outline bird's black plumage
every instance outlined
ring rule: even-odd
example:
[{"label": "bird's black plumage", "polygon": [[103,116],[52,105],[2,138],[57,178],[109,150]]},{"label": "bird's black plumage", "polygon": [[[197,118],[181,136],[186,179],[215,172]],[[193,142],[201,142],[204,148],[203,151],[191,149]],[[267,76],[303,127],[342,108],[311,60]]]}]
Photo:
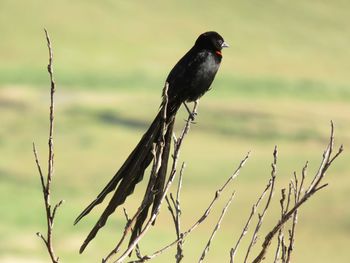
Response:
[{"label": "bird's black plumage", "polygon": [[[220,35],[214,31],[210,31],[200,35],[196,41],[194,46],[183,56],[170,72],[166,80],[168,84],[167,97],[167,103],[162,102],[160,111],[138,144],[112,179],[97,197],[75,220],[75,224],[91,211],[94,207],[102,202],[109,192],[115,191],[111,199],[106,208],[80,248],[80,254],[88,244],[96,235],[100,228],[104,226],[108,218],[115,210],[119,205],[123,204],[128,195],[132,194],[137,183],[142,180],[145,170],[150,164],[153,158],[152,151],[153,143],[159,141],[164,121],[162,108],[166,106],[166,117],[165,124],[167,128],[164,137],[165,146],[163,150],[161,166],[157,174],[152,197],[154,210],[157,205],[163,192],[167,169],[167,165],[170,151],[171,141],[176,114],[182,103],[194,101],[198,100],[210,87],[219,68],[222,58],[221,48],[228,46]],[[151,204],[149,204],[137,218],[130,241],[134,240],[141,230],[143,223],[147,217],[148,210]]]}]

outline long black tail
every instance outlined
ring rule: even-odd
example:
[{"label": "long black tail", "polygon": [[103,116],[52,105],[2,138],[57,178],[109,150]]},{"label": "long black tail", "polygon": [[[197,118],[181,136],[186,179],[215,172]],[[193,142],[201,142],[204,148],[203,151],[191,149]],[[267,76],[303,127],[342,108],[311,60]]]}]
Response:
[{"label": "long black tail", "polygon": [[[108,218],[116,209],[119,205],[123,204],[128,196],[133,193],[136,184],[140,182],[144,176],[144,172],[151,162],[153,158],[152,151],[153,143],[157,142],[160,138],[164,120],[167,127],[167,131],[165,135],[165,146],[163,150],[162,165],[158,173],[155,185],[157,191],[154,198],[154,207],[159,200],[165,180],[168,160],[170,149],[171,139],[176,113],[179,107],[180,106],[170,107],[168,106],[166,121],[163,117],[163,112],[161,109],[158,114],[145,134],[119,170],[112,179],[92,203],[86,207],[84,211],[78,216],[74,223],[76,224],[93,209],[96,205],[100,204],[109,193],[117,188],[108,205],[91,231],[80,248],[80,253],[82,253],[91,240],[95,237],[100,228],[104,226]],[[138,231],[146,217],[142,220],[143,216],[147,216],[148,207],[141,214],[138,219],[135,226]]]},{"label": "long black tail", "polygon": [[153,202],[152,213],[154,213],[158,206],[161,200],[163,194],[165,182],[166,180],[167,166],[170,153],[171,143],[172,136],[173,132],[174,121],[172,121],[167,128],[167,131],[164,137],[164,146],[161,158],[161,165],[156,176],[154,184],[152,184],[150,179],[143,201],[146,204],[142,211],[137,218],[135,223],[129,243],[130,244],[137,238],[140,233],[142,229],[143,224],[147,217],[149,209]]}]

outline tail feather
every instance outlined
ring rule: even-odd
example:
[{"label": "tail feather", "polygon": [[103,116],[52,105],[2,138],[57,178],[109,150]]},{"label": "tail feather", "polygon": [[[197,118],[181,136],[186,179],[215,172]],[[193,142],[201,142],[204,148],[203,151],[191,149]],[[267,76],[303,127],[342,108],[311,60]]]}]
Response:
[{"label": "tail feather", "polygon": [[[165,144],[162,155],[161,164],[157,175],[156,176],[156,180],[153,186],[149,184],[147,188],[152,187],[151,191],[146,191],[143,202],[148,201],[144,209],[137,218],[129,243],[130,244],[138,237],[142,229],[143,224],[147,217],[149,209],[153,200],[152,214],[154,213],[158,206],[161,200],[164,190],[164,185],[165,185],[167,169],[169,156],[170,155],[171,141],[175,119],[174,117],[167,129],[164,140],[165,140]],[[147,196],[147,192],[151,192],[149,193],[153,196]]]},{"label": "tail feather", "polygon": [[155,198],[153,203],[152,214],[156,212],[155,211],[159,204],[162,197],[164,191],[164,187],[166,179],[167,170],[170,153],[171,144],[175,120],[175,118],[169,126],[165,137],[165,146],[163,150],[161,167],[160,168],[158,173],[156,182],[155,187]]},{"label": "tail feather", "polygon": [[[164,120],[163,117],[163,112],[161,109],[153,122],[138,144],[112,179],[97,197],[77,218],[73,224],[77,223],[93,209],[96,205],[100,204],[109,193],[116,189],[116,190],[106,208],[93,228],[90,232],[80,248],[79,252],[82,253],[91,240],[95,237],[99,230],[101,228],[105,225],[109,216],[115,211],[117,207],[124,203],[127,197],[134,192],[136,184],[142,180],[145,171],[153,159],[152,149],[153,143],[158,141]],[[170,150],[171,139],[175,116],[180,105],[172,103],[167,105],[167,117],[165,121],[168,126],[167,132],[165,136],[165,146],[163,150],[162,163],[155,182],[156,200],[162,195],[165,181],[167,164]],[[139,216],[137,220],[136,225],[140,232],[143,223],[147,216],[148,209],[152,202],[150,202],[148,206]]]},{"label": "tail feather", "polygon": [[[104,226],[109,216],[110,215],[114,212],[119,205],[123,204],[126,199],[128,195],[132,194],[136,185],[139,180],[136,180],[139,178],[133,177],[135,178],[131,178],[131,181],[126,178],[122,180],[116,191],[113,196],[108,205],[93,228],[88,235],[81,247],[79,252],[82,253],[91,240],[95,237],[99,230],[101,228]],[[138,173],[136,173],[140,176],[143,176],[143,172],[139,170],[142,174]]]},{"label": "tail feather", "polygon": [[[151,147],[155,137],[156,137],[159,132],[160,127],[161,117],[160,112],[151,125],[138,144],[129,156],[122,166],[111,180],[104,188],[96,198],[95,200],[88,205],[76,219],[74,222],[74,226],[76,224],[85,216],[97,205],[101,203],[108,194],[114,190],[120,181],[124,178],[126,174],[130,172],[130,166],[134,166],[138,163],[138,160],[142,159],[147,152],[150,152]],[[144,154],[140,154],[141,150]]]}]

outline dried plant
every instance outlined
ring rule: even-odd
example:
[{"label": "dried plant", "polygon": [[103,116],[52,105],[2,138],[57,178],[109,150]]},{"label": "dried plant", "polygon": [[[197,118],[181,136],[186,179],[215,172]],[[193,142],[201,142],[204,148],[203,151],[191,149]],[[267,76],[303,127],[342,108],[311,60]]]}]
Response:
[{"label": "dried plant", "polygon": [[[257,222],[245,253],[244,262],[253,262],[255,263],[263,261],[273,239],[277,234],[277,245],[274,260],[274,262],[290,263],[294,245],[298,213],[298,209],[312,196],[320,190],[328,185],[322,182],[328,169],[336,158],[340,155],[343,150],[342,145],[335,154],[333,154],[334,142],[334,126],[331,122],[331,133],[328,146],[325,151],[319,168],[306,190],[304,190],[305,181],[308,164],[307,162],[301,172],[301,178],[299,178],[295,172],[292,179],[288,185],[288,191],[284,187],[281,191],[281,199],[279,200],[281,208],[281,216],[273,228],[265,237],[260,251],[254,259],[248,259],[253,252],[252,247],[256,245],[263,221],[272,202],[277,172],[277,159],[278,161],[277,146],[273,152],[273,158],[271,176],[266,186],[252,207],[251,211],[239,237],[237,241],[230,251],[230,262],[233,263],[241,242],[248,232],[252,220],[257,214]],[[191,227],[184,231],[181,230],[180,217],[181,219],[180,195],[182,183],[182,178],[185,165],[184,162],[181,168],[179,181],[176,192],[176,198],[171,194],[165,197],[175,228],[177,239],[165,246],[150,254],[142,256],[138,255],[138,258],[128,262],[144,262],[155,258],[174,246],[177,246],[175,261],[180,262],[184,256],[183,243],[190,233],[205,221],[209,215],[215,203],[231,181],[237,176],[249,157],[249,152],[240,163],[235,171],[215,193],[214,197],[202,215]],[[214,237],[220,227],[222,221],[235,193],[233,193],[224,208],[200,257],[198,262],[204,261]],[[292,219],[291,228],[287,229],[288,233],[288,240],[285,240],[283,228],[290,219]],[[116,262],[123,262],[128,254],[132,250],[127,250]],[[267,198],[266,202],[261,212],[258,212],[259,206],[266,196]],[[169,179],[174,180],[173,176]],[[172,170],[171,175],[175,172]]]},{"label": "dried plant", "polygon": [[296,174],[294,174],[294,180],[292,180],[291,185],[289,192],[293,191],[294,195],[295,202],[293,206],[283,211],[281,218],[271,230],[265,237],[262,247],[258,255],[252,262],[255,263],[261,262],[265,257],[266,253],[270,246],[272,240],[290,218],[294,218],[292,225],[292,228],[289,232],[289,238],[290,242],[286,251],[285,244],[281,246],[284,251],[282,254],[288,253],[282,261],[285,262],[290,262],[291,254],[293,249],[295,228],[298,210],[310,197],[315,195],[318,191],[324,188],[329,184],[325,183],[322,183],[328,169],[336,158],[341,154],[343,150],[343,146],[341,145],[338,150],[335,154],[333,153],[334,147],[334,126],[332,121],[331,124],[331,133],[328,146],[324,152],[322,160],[318,170],[307,188],[308,189],[303,191],[302,187],[303,187],[307,166],[305,165],[302,172],[302,177],[300,185],[298,185],[298,180]]},{"label": "dried plant", "polygon": [[47,42],[49,53],[49,63],[47,67],[50,79],[50,102],[49,125],[49,133],[48,144],[49,148],[48,161],[48,170],[47,175],[45,180],[43,172],[41,167],[36,148],[34,141],[33,144],[33,151],[40,178],[43,195],[46,214],[47,228],[47,232],[46,236],[37,231],[37,236],[41,238],[44,243],[46,247],[52,262],[57,263],[59,262],[59,257],[56,256],[54,251],[52,237],[53,239],[53,230],[54,222],[57,210],[62,204],[63,200],[59,201],[52,209],[51,200],[51,187],[52,179],[54,171],[54,146],[53,142],[54,122],[54,103],[55,83],[53,75],[53,53],[49,36],[47,30],[45,29],[45,34]]}]

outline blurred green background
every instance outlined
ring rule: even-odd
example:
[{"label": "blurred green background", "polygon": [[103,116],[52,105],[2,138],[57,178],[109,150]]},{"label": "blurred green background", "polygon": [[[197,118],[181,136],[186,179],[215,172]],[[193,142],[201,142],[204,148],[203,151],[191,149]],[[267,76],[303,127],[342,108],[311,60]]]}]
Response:
[{"label": "blurred green background", "polygon": [[[46,68],[48,56],[43,27],[48,29],[53,43],[55,76],[57,83],[55,137],[55,174],[53,186],[53,199],[57,201],[62,198],[66,200],[56,219],[54,240],[57,253],[64,262],[98,262],[112,249],[123,229],[124,217],[119,208],[83,255],[78,255],[78,248],[101,212],[102,206],[73,228],[72,223],[81,210],[92,200],[119,167],[136,144],[156,113],[160,102],[161,89],[168,72],[181,56],[191,47],[199,34],[208,30],[217,30],[232,47],[224,51],[223,63],[211,90],[201,101],[197,121],[182,147],[181,160],[187,162],[182,195],[183,227],[187,228],[201,215],[214,194],[250,149],[252,155],[239,177],[223,196],[206,223],[190,236],[184,246],[185,262],[194,262],[198,260],[213,227],[231,191],[235,189],[237,194],[207,257],[207,262],[228,262],[230,248],[236,241],[258,193],[262,191],[269,178],[273,147],[279,146],[278,175],[278,188],[286,185],[293,172],[300,171],[306,160],[310,160],[309,179],[316,172],[328,139],[331,119],[336,124],[336,145],[343,143],[346,151],[329,171],[326,180],[331,184],[301,208],[297,229],[294,262],[347,262],[349,257],[350,233],[350,213],[347,196],[350,192],[349,163],[350,133],[350,2],[345,0],[323,1],[288,1],[280,0],[256,1],[133,1],[86,1],[0,0],[0,224],[0,262],[49,262],[42,242],[34,235],[38,231],[45,231],[45,224],[42,194],[32,151],[32,141],[36,141],[42,166],[46,167],[48,123],[49,83]],[[150,253],[175,238],[175,233],[167,210],[163,207],[157,225],[140,244],[143,253]],[[276,190],[272,208],[267,215],[261,234],[261,239],[276,221],[279,211],[280,191]],[[126,205],[130,213],[136,209],[145,188],[144,181]],[[154,262],[173,262],[175,250],[158,257]],[[184,124],[185,112],[182,108],[177,119],[177,132]],[[236,259],[242,261],[249,236],[243,243]],[[257,253],[260,242],[252,253]]]}]

